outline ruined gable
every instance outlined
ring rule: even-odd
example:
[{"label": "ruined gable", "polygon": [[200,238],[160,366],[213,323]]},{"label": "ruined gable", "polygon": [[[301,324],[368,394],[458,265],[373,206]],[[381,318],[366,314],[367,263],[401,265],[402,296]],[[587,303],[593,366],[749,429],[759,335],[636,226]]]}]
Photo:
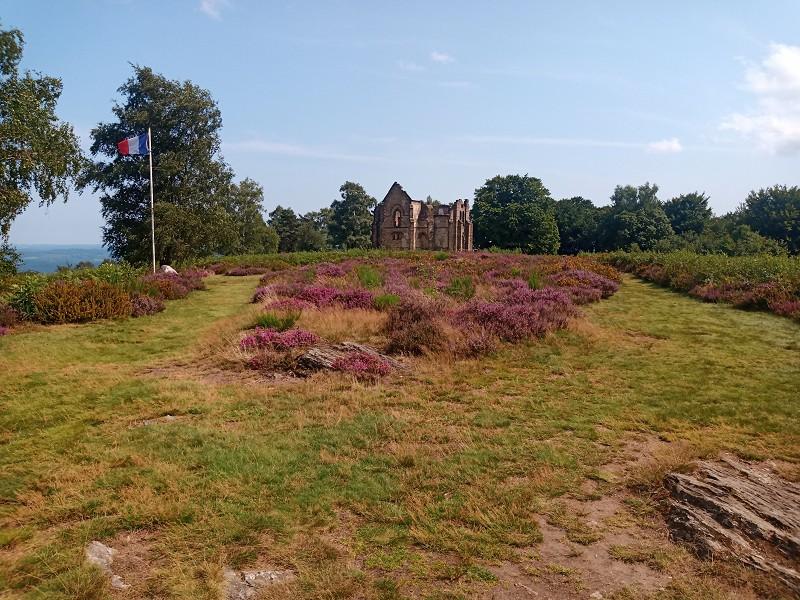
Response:
[{"label": "ruined gable", "polygon": [[396,181],[390,188],[383,200],[375,209],[372,228],[372,242],[375,247],[399,250],[413,250],[418,249],[459,251],[472,249],[472,223],[468,200],[458,200],[451,205],[443,205],[436,207],[420,200],[413,200]]}]

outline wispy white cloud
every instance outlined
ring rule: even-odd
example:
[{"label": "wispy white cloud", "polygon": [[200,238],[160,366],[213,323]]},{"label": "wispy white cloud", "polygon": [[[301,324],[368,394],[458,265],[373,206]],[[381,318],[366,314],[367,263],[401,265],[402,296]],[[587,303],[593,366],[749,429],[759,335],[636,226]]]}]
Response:
[{"label": "wispy white cloud", "polygon": [[670,152],[674,153],[682,151],[683,147],[677,138],[672,138],[650,143],[598,139],[590,138],[533,137],[517,136],[473,136],[462,136],[460,140],[465,142],[514,145],[541,146],[579,147],[592,148],[615,148],[641,150],[649,152]]},{"label": "wispy white cloud", "polygon": [[229,0],[200,0],[199,9],[208,16],[214,19],[220,20],[222,9],[229,5]]},{"label": "wispy white cloud", "polygon": [[646,148],[648,152],[655,153],[678,153],[682,152],[683,146],[677,137],[670,138],[648,143]]},{"label": "wispy white cloud", "polygon": [[449,54],[437,51],[432,51],[430,54],[430,59],[434,62],[441,64],[447,64],[452,63],[456,60]]},{"label": "wispy white cloud", "polygon": [[301,145],[258,139],[223,143],[223,150],[235,152],[271,154],[292,157],[297,157],[330,160],[362,162],[371,162],[384,160],[383,157],[371,155],[350,154],[324,148]]},{"label": "wispy white cloud", "polygon": [[398,68],[404,71],[413,72],[417,72],[424,71],[425,67],[416,63],[410,61],[398,60],[396,64]]},{"label": "wispy white cloud", "polygon": [[769,55],[758,65],[750,65],[746,68],[744,89],[754,94],[756,104],[749,112],[730,114],[720,125],[721,129],[733,131],[753,142],[760,148],[770,152],[792,154],[800,152],[800,46],[771,44]]}]

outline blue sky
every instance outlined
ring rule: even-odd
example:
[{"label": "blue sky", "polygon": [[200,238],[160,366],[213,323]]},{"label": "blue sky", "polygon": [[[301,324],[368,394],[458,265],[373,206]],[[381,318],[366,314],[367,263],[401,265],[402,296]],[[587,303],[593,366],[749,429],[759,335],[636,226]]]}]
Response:
[{"label": "blue sky", "polygon": [[[141,0],[0,0],[3,27],[21,28],[27,40],[23,66],[62,78],[65,88],[57,112],[72,124],[87,148],[90,128],[109,119],[116,88],[131,74],[129,62],[149,66],[173,79],[189,79],[213,93],[223,113],[223,154],[240,178],[250,177],[263,184],[267,211],[279,203],[303,212],[330,204],[344,180],[356,180],[380,200],[395,179],[414,197],[447,200],[472,196],[475,188],[496,174],[525,173],[541,178],[555,198],[582,195],[604,205],[616,184],[658,183],[663,200],[683,192],[706,191],[717,214],[734,209],[752,188],[800,182],[800,2],[792,1],[602,2],[371,1]],[[96,197],[73,194],[66,205],[29,209],[11,226],[12,243],[98,243],[103,222]]]}]

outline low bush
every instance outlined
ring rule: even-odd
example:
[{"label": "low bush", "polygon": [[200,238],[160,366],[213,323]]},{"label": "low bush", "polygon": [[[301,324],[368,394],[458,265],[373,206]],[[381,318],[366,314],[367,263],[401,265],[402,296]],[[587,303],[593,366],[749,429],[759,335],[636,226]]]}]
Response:
[{"label": "low bush", "polygon": [[0,326],[0,336],[3,336],[8,334],[10,330],[10,328],[5,326]]},{"label": "low bush", "polygon": [[132,307],[129,294],[120,288],[102,281],[89,280],[77,281],[53,280],[37,291],[33,298],[35,309],[34,313],[37,320],[43,323],[64,323],[83,322],[108,318],[119,318],[132,315]]},{"label": "low bush", "polygon": [[347,272],[340,266],[336,264],[328,263],[323,263],[318,265],[316,269],[316,275],[322,277],[333,277],[333,278],[345,276]]},{"label": "low bush", "polygon": [[260,303],[266,298],[273,294],[273,290],[271,286],[258,286],[255,291],[252,298],[252,303]]},{"label": "low bush", "polygon": [[314,333],[299,329],[292,329],[287,331],[281,332],[271,329],[257,329],[252,333],[247,335],[240,342],[240,348],[244,350],[269,349],[280,350],[286,350],[311,346],[318,342],[319,338]]},{"label": "low bush", "polygon": [[538,273],[534,271],[529,274],[527,281],[529,288],[535,290],[540,289],[542,286],[540,277]]},{"label": "low bush", "polygon": [[0,303],[0,327],[10,328],[18,323],[20,319],[20,315],[18,311],[9,305],[4,303]]},{"label": "low bush", "polygon": [[459,300],[464,301],[468,300],[474,297],[475,293],[475,285],[471,276],[465,276],[452,278],[450,282],[444,290],[446,294]]},{"label": "low bush", "polygon": [[265,309],[274,310],[296,311],[300,312],[307,309],[312,309],[316,307],[308,302],[295,298],[282,298],[271,301],[264,306]]},{"label": "low bush", "polygon": [[549,278],[550,282],[559,287],[578,287],[593,288],[599,290],[603,298],[608,298],[619,290],[619,284],[615,281],[591,271],[576,269],[570,269],[553,274]]},{"label": "low bush", "polygon": [[378,310],[383,311],[387,310],[396,305],[400,302],[401,298],[399,295],[395,294],[388,293],[375,296],[373,301],[374,307]]},{"label": "low bush", "polygon": [[287,312],[283,314],[279,314],[275,312],[267,312],[259,314],[255,319],[255,327],[267,329],[273,329],[277,331],[285,331],[293,327],[301,315],[301,312]]},{"label": "low bush", "polygon": [[353,351],[335,360],[332,365],[332,369],[350,374],[359,379],[373,379],[387,375],[391,372],[391,365],[384,359],[379,356],[367,352],[357,351]]},{"label": "low bush", "polygon": [[338,291],[334,298],[334,302],[347,309],[369,309],[373,308],[374,302],[374,294],[367,290],[352,288]]},{"label": "low bush", "polygon": [[388,337],[387,350],[390,353],[423,354],[438,351],[445,347],[447,338],[446,332],[441,321],[441,317],[435,305],[430,302],[423,302],[407,299],[390,309],[384,330]]},{"label": "low bush", "polygon": [[172,300],[184,298],[190,293],[191,289],[178,274],[156,273],[146,275],[141,278],[142,290],[147,294],[165,300]]},{"label": "low bush", "polygon": [[270,271],[270,269],[263,267],[235,267],[225,270],[224,274],[228,276],[242,276],[261,275]]},{"label": "low bush", "polygon": [[48,280],[45,276],[36,274],[22,276],[11,288],[11,291],[8,297],[8,304],[19,313],[22,318],[26,320],[35,320],[36,316],[36,306],[34,300],[36,294],[47,285]]},{"label": "low bush", "polygon": [[131,295],[131,317],[140,317],[155,314],[164,310],[165,306],[164,301],[159,298],[154,297],[136,292]]}]

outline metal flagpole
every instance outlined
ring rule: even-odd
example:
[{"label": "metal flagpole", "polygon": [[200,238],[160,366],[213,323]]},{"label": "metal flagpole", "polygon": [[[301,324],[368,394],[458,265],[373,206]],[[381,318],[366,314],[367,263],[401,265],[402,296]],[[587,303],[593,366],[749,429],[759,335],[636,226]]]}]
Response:
[{"label": "metal flagpole", "polygon": [[154,195],[153,172],[153,163],[152,156],[153,152],[152,148],[151,129],[152,128],[148,127],[148,150],[150,174],[150,201],[151,223],[152,258],[152,263],[153,273],[156,273],[156,261],[155,238],[154,215]]}]

